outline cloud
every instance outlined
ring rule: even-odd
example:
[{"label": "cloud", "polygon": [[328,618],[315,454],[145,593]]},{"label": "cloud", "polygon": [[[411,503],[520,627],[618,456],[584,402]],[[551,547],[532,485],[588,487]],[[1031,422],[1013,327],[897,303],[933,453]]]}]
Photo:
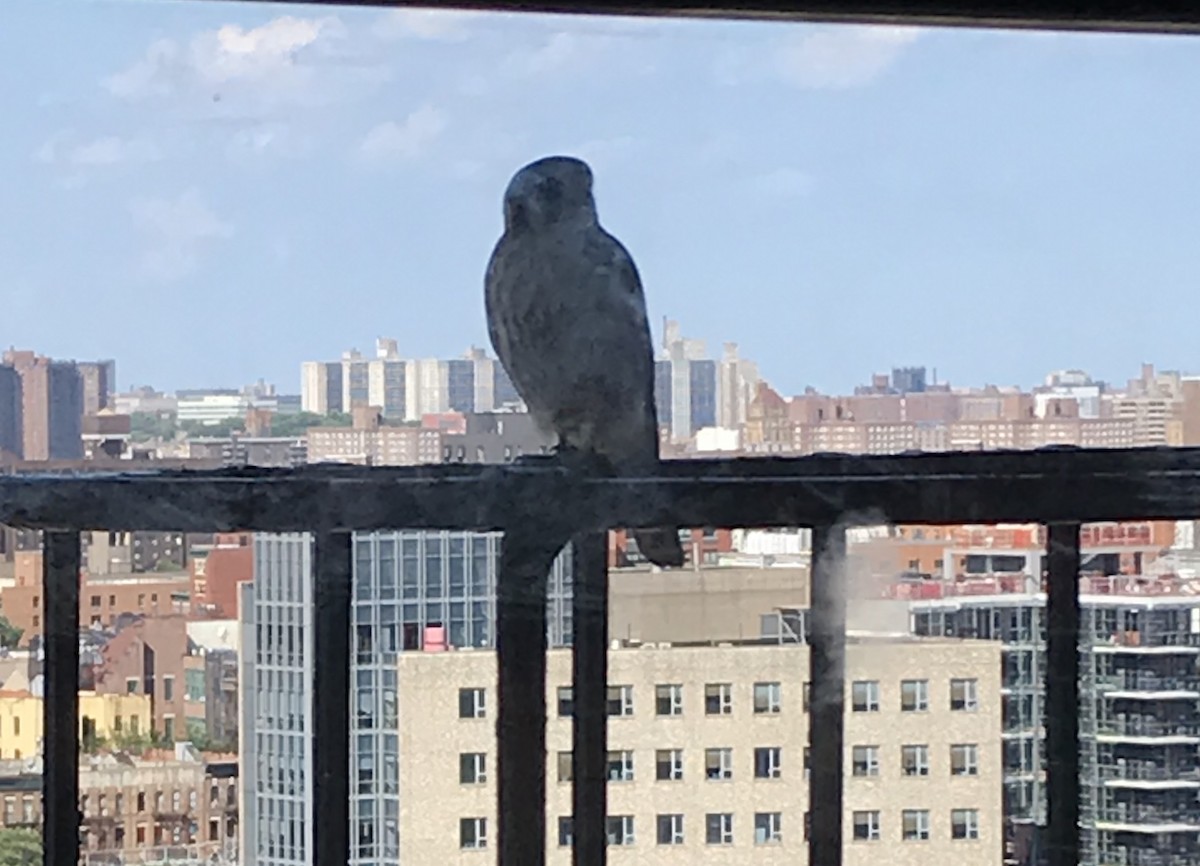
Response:
[{"label": "cloud", "polygon": [[311,152],[313,143],[309,138],[298,135],[289,125],[281,123],[258,123],[233,131],[228,137],[225,144],[226,155],[232,160],[243,162],[262,158],[293,157],[303,157]]},{"label": "cloud", "polygon": [[432,143],[438,139],[446,128],[448,121],[444,112],[432,106],[424,106],[412,112],[403,122],[387,121],[376,126],[369,131],[359,145],[358,152],[363,159],[374,162],[382,162],[414,159],[424,154]]},{"label": "cloud", "polygon": [[346,59],[341,49],[348,32],[337,17],[307,18],[281,16],[253,29],[231,24],[198,33],[185,43],[163,38],[152,43],[140,60],[101,82],[111,95],[129,101],[186,96],[220,100],[227,94],[251,96],[269,104],[327,102],[333,77],[331,69]]},{"label": "cloud", "polygon": [[791,39],[777,57],[777,67],[784,81],[799,87],[840,89],[858,87],[871,83],[900,57],[904,50],[918,38],[921,32],[918,28],[867,26],[830,28]]},{"label": "cloud", "polygon": [[454,9],[394,9],[380,17],[372,29],[377,37],[387,40],[416,39],[425,41],[456,42],[465,40],[469,36],[468,22],[478,14]]},{"label": "cloud", "polygon": [[47,164],[83,168],[141,163],[159,160],[163,157],[162,150],[148,138],[124,138],[114,135],[102,136],[89,141],[71,143],[76,136],[70,129],[55,134],[42,145],[34,155],[35,160]]},{"label": "cloud", "polygon": [[135,228],[144,236],[147,244],[140,263],[144,276],[163,283],[176,281],[194,272],[198,265],[200,254],[211,242],[232,237],[234,230],[233,225],[221,219],[205,204],[197,190],[190,189],[173,199],[139,199],[131,203],[130,210]]},{"label": "cloud", "polygon": [[778,40],[773,47],[765,52],[744,48],[724,52],[718,56],[714,72],[721,83],[733,84],[768,76],[801,89],[849,89],[870,85],[902,57],[907,48],[923,34],[922,28],[866,25],[834,25],[815,28],[804,27]]}]

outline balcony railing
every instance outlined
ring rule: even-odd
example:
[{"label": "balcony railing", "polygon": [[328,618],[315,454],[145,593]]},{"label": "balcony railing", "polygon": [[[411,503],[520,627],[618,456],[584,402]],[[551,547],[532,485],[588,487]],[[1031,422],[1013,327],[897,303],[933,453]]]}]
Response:
[{"label": "balcony railing", "polygon": [[812,527],[816,555],[811,580],[810,864],[842,864],[845,613],[834,566],[844,549],[845,526],[880,522],[933,524],[1035,522],[1048,524],[1048,624],[1046,714],[1051,863],[1072,865],[1078,861],[1078,581],[1080,524],[1125,519],[1178,519],[1200,514],[1200,449],[1053,451],[666,462],[653,478],[582,477],[544,457],[509,466],[429,466],[401,469],[317,466],[290,470],[167,471],[114,474],[0,476],[0,523],[45,530],[45,851],[49,866],[75,866],[79,854],[77,685],[81,530],[263,531],[312,531],[315,538],[313,804],[316,866],[344,866],[349,856],[350,585],[352,532],[389,528],[450,528],[504,532],[498,590],[498,863],[502,866],[542,866],[546,849],[546,579],[552,560],[567,541],[575,541],[574,648],[574,863],[596,866],[605,859],[607,584],[605,530],[629,526]]}]

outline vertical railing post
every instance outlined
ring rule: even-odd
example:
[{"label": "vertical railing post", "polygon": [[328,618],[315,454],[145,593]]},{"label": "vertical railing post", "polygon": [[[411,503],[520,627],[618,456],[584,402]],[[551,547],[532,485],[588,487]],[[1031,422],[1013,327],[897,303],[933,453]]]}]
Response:
[{"label": "vertical railing post", "polygon": [[77,866],[80,849],[79,768],[79,716],[78,709],[80,616],[80,538],[78,532],[53,531],[45,533],[43,545],[43,592],[45,611],[42,645],[44,653],[43,743],[43,841],[45,866]]},{"label": "vertical railing post", "polygon": [[808,862],[814,866],[839,866],[842,862],[843,832],[843,769],[845,694],[845,589],[841,568],[845,555],[845,529],[838,524],[813,527],[810,602],[810,708],[809,731],[810,757]]},{"label": "vertical railing post", "polygon": [[532,524],[504,532],[497,590],[497,770],[498,866],[544,866],[546,853],[546,710],[547,596],[548,574],[561,544],[550,544],[546,528]]},{"label": "vertical railing post", "polygon": [[313,729],[312,738],[314,775],[312,792],[314,855],[314,866],[346,866],[350,858],[350,677],[353,656],[350,637],[353,534],[346,531],[323,531],[316,534],[314,557],[314,627]]},{"label": "vertical railing post", "polygon": [[1080,606],[1079,601],[1080,523],[1050,524],[1048,534],[1046,709],[1048,852],[1050,866],[1075,866],[1079,861],[1080,840],[1079,825],[1079,644]]},{"label": "vertical railing post", "polygon": [[606,830],[607,676],[609,586],[607,560],[607,532],[577,534],[573,541],[573,779],[572,789],[574,848],[572,854],[572,866],[603,866],[606,858],[607,834]]}]

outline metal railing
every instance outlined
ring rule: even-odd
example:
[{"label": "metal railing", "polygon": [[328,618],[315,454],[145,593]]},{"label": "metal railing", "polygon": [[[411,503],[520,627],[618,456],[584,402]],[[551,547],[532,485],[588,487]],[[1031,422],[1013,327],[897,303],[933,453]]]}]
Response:
[{"label": "metal railing", "polygon": [[1178,519],[1200,514],[1200,449],[1056,450],[887,457],[829,456],[664,462],[656,478],[583,477],[543,457],[508,466],[428,466],[403,469],[317,466],[289,470],[247,469],[58,475],[0,475],[0,523],[44,530],[45,686],[44,838],[47,866],[76,866],[79,852],[77,691],[81,530],[313,531],[315,540],[313,803],[316,866],[343,866],[349,860],[351,533],[388,528],[504,531],[497,601],[498,707],[498,863],[502,866],[542,866],[546,849],[546,577],[555,554],[569,541],[575,541],[574,648],[574,863],[597,866],[605,860],[607,584],[605,530],[666,525],[734,527],[812,527],[814,542],[809,637],[812,692],[809,863],[831,866],[842,864],[845,612],[832,565],[843,553],[846,526],[881,522],[930,524],[1040,522],[1048,525],[1047,735],[1050,863],[1078,863],[1078,573],[1080,524],[1125,519]]}]

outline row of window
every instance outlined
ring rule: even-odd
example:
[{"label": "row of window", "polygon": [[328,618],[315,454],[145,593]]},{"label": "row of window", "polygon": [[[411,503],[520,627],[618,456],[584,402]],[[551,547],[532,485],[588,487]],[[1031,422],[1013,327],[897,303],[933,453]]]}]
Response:
[{"label": "row of window", "polygon": [[[705,813],[704,820],[704,841],[705,845],[726,846],[735,844],[734,813]],[[901,812],[900,841],[929,841],[932,837],[930,811],[925,809],[906,809]],[[758,845],[780,844],[783,840],[782,812],[755,812],[753,818],[753,844]],[[655,815],[655,837],[657,845],[685,845],[685,817],[681,812]],[[978,809],[950,809],[950,839],[955,840],[974,840],[980,838],[980,825]],[[856,841],[880,841],[883,837],[883,824],[880,811],[854,811],[852,839]],[[635,819],[631,814],[606,817],[607,844],[611,846],[631,846],[636,842]],[[460,847],[464,849],[482,849],[488,847],[487,819],[482,817],[460,818]],[[562,848],[573,845],[573,817],[558,818],[558,843]],[[808,836],[809,816],[806,812],[804,837]]]},{"label": "row of window", "polygon": [[[902,712],[924,712],[930,710],[929,681],[925,679],[901,680],[900,689],[900,708]],[[734,714],[733,683],[709,683],[704,686],[704,714],[716,716]],[[677,717],[684,714],[684,688],[682,684],[657,684],[655,688],[655,712],[656,716]],[[881,688],[878,680],[857,680],[851,684],[851,707],[854,712],[875,712],[881,709]],[[782,708],[782,685],[778,682],[758,682],[753,684],[753,714],[760,715],[781,713]],[[978,709],[978,688],[976,679],[955,678],[950,680],[949,707],[950,711],[974,711]],[[607,712],[610,717],[628,717],[634,714],[633,685],[610,685],[607,690]],[[486,714],[486,691],[482,688],[461,688],[459,692],[459,718],[483,718]],[[560,717],[570,717],[573,713],[573,689],[570,685],[557,688],[557,712]],[[810,683],[805,682],[803,690],[803,709],[809,710]]]},{"label": "row of window", "polygon": [[[766,746],[753,748],[753,778],[758,779],[780,779],[783,771],[782,746]],[[704,749],[704,771],[706,780],[731,780],[734,773],[733,749],[728,746]],[[977,776],[979,772],[978,748],[977,744],[954,744],[949,747],[950,776]],[[681,781],[684,776],[684,753],[682,749],[661,749],[655,751],[655,781]],[[915,744],[901,746],[901,774],[914,777],[931,775],[929,745]],[[635,780],[634,750],[610,750],[607,755],[606,775],[609,782],[629,782]],[[459,754],[459,775],[461,784],[484,784],[488,781],[486,752],[471,752]],[[852,752],[852,774],[859,777],[879,776],[881,765],[878,746],[854,746]],[[557,779],[564,783],[573,781],[573,753],[569,751],[557,752]],[[805,747],[803,772],[808,773],[810,750]]]}]

